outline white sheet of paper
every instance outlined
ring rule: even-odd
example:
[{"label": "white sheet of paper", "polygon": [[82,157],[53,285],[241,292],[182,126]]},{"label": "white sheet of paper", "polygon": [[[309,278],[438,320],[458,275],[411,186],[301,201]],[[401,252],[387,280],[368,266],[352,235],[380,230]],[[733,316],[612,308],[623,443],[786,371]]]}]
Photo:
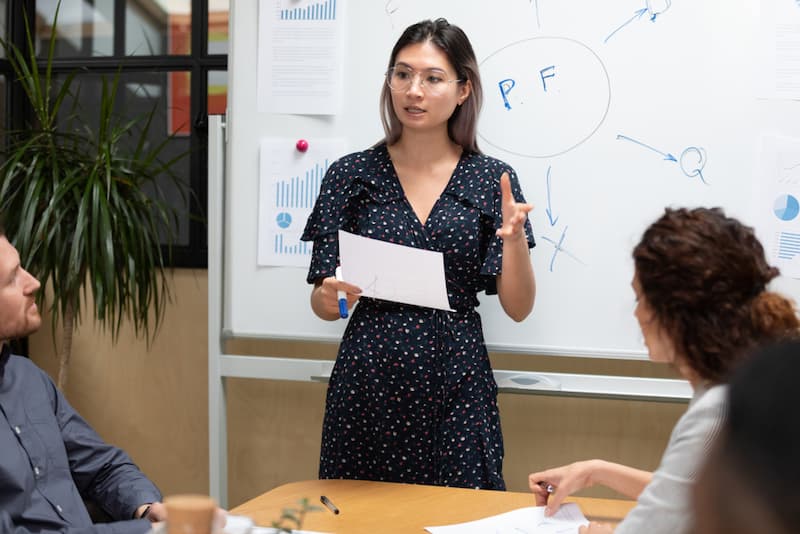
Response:
[{"label": "white sheet of paper", "polygon": [[474,521],[443,526],[435,526],[425,527],[425,530],[431,534],[484,534],[488,533],[499,534],[577,534],[579,527],[589,523],[576,503],[568,503],[561,506],[557,513],[550,517],[544,517],[544,507],[527,507]]},{"label": "white sheet of paper", "polygon": [[360,236],[340,230],[338,234],[341,267],[344,280],[361,288],[363,296],[451,311],[445,283],[443,253],[389,243]]},{"label": "white sheet of paper", "polygon": [[[252,528],[249,534],[280,534],[285,531],[283,531],[276,528],[268,527],[257,527]],[[316,531],[300,530],[292,530],[292,534],[327,534],[325,533]]]}]

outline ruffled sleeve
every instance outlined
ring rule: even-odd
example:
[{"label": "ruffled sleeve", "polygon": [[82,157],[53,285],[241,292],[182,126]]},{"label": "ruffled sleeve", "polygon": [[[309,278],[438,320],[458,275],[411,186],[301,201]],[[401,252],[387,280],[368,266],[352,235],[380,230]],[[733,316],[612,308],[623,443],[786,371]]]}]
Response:
[{"label": "ruffled sleeve", "polygon": [[381,147],[348,155],[334,162],[328,169],[320,187],[320,191],[313,210],[307,221],[301,240],[313,242],[312,258],[307,277],[307,283],[314,283],[319,279],[334,275],[339,260],[338,229],[359,234],[360,210],[367,200],[373,203],[382,204],[397,198],[398,193],[386,184],[380,168],[381,162],[385,157],[385,148]]},{"label": "ruffled sleeve", "polygon": [[[461,202],[468,204],[479,210],[484,223],[483,238],[487,244],[481,266],[480,273],[485,279],[484,287],[487,294],[496,294],[496,276],[502,272],[503,240],[494,234],[502,225],[502,195],[500,187],[500,178],[505,171],[509,174],[512,192],[516,202],[526,203],[519,181],[513,168],[501,161],[487,156],[473,156],[473,161],[469,163],[472,168],[465,174],[467,178],[456,186],[455,191]],[[528,247],[533,248],[536,244],[530,220],[525,222],[525,231]]]}]

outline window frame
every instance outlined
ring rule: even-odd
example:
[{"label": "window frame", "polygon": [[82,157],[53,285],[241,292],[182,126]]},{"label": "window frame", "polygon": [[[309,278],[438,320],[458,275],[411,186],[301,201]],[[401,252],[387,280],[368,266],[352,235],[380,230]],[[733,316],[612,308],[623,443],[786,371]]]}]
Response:
[{"label": "window frame", "polygon": [[[208,202],[207,174],[208,164],[208,73],[212,71],[228,71],[228,54],[208,54],[208,0],[191,0],[191,52],[187,55],[125,55],[125,34],[126,0],[114,0],[114,21],[113,54],[109,56],[98,56],[55,58],[52,68],[53,76],[79,70],[86,74],[114,74],[120,69],[122,73],[186,71],[190,73],[190,96],[189,171],[188,182],[191,193],[189,214],[181,221],[189,224],[189,245],[173,244],[170,256],[165,254],[170,268],[207,268],[208,234],[205,220]],[[25,43],[25,26],[24,15],[28,14],[30,27],[35,28],[36,0],[6,0],[6,39],[23,47]],[[6,94],[7,128],[20,128],[32,112],[24,105],[25,99],[20,87],[12,81],[10,64],[3,57],[0,61],[0,74],[6,75],[8,89]]]}]

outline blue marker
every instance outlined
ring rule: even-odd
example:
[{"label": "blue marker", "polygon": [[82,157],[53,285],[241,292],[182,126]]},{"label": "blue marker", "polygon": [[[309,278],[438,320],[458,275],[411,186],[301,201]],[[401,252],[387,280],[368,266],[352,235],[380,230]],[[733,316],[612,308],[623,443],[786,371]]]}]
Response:
[{"label": "blue marker", "polygon": [[[343,290],[337,290],[337,294],[340,317],[343,319],[348,317],[348,310],[346,294]],[[342,276],[342,271],[341,266],[337,266],[335,270],[335,277],[337,281],[343,281]]]}]

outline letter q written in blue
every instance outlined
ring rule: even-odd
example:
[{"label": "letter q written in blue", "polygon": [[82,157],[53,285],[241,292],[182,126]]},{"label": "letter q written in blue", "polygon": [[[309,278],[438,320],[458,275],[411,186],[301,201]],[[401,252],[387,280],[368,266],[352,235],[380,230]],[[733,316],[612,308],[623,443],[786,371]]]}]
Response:
[{"label": "letter q written in blue", "polygon": [[514,87],[516,83],[514,80],[509,78],[501,81],[498,84],[504,103],[505,108],[510,111],[511,107],[508,99],[508,95]]},{"label": "letter q written in blue", "polygon": [[543,86],[544,92],[547,92],[547,85],[546,78],[555,78],[555,66],[549,66],[539,71]]}]

